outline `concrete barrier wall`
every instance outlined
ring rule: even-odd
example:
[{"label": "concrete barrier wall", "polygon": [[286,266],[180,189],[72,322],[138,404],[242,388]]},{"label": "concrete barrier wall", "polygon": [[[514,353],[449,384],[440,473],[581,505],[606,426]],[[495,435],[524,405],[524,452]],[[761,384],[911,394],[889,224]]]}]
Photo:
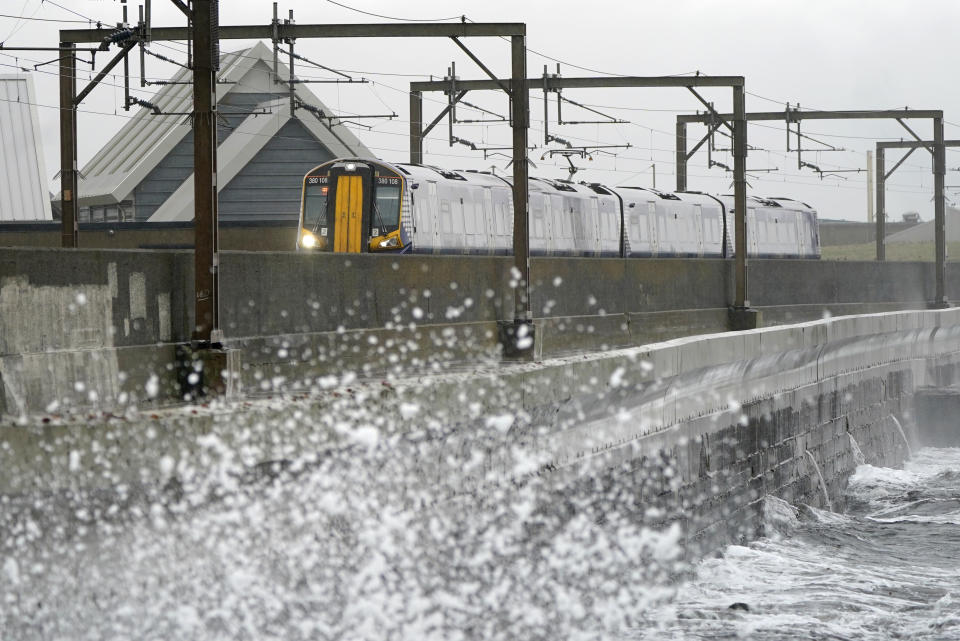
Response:
[{"label": "concrete barrier wall", "polygon": [[[223,324],[232,344],[258,354],[258,363],[288,366],[268,356],[286,344],[314,355],[321,351],[341,368],[345,357],[337,348],[341,330],[417,325],[425,330],[409,337],[428,346],[449,324],[474,323],[473,351],[496,349],[495,319],[513,318],[513,296],[509,274],[512,261],[509,257],[357,256],[225,253],[223,260]],[[537,357],[587,350],[639,345],[666,339],[725,330],[734,285],[732,261],[667,259],[651,260],[533,258],[531,262],[533,315],[537,320]],[[932,263],[862,263],[788,260],[754,260],[749,265],[749,301],[764,311],[767,324],[800,322],[835,315],[867,313],[925,307],[934,294]],[[960,298],[960,266],[948,269],[949,294]],[[377,359],[371,351],[353,360],[364,364]],[[352,355],[364,348],[351,343],[346,347]]]},{"label": "concrete barrier wall", "polygon": [[[79,246],[88,249],[185,249],[193,247],[195,238],[192,222],[158,223],[137,222],[79,223]],[[262,222],[257,224],[225,223],[221,222],[219,232],[220,245],[223,250],[256,251],[289,251],[295,248],[297,225],[288,223],[272,224]],[[0,247],[34,247],[61,248],[60,221],[51,223],[5,223],[0,226]]]},{"label": "concrete barrier wall", "polygon": [[222,259],[221,308],[224,329],[228,337],[247,337],[387,327],[415,322],[422,324],[495,321],[503,316],[504,304],[513,305],[513,291],[510,287],[509,268],[512,259],[502,257],[394,256],[241,252],[225,252]]},{"label": "concrete barrier wall", "polygon": [[[514,317],[510,257],[392,256],[239,252],[221,252],[221,323],[229,346],[242,351],[246,384],[272,377],[301,377],[384,365],[386,351],[399,355],[394,367],[421,366],[429,359],[465,359],[477,354],[497,355],[496,320]],[[0,346],[3,412],[43,409],[55,401],[110,403],[123,393],[143,399],[148,382],[161,398],[176,393],[172,345],[191,339],[193,258],[190,251],[20,249],[0,249],[0,302],[4,307]],[[667,259],[645,260],[535,258],[531,260],[533,313],[537,320],[537,357],[650,343],[666,339],[725,330],[733,286],[732,261]],[[833,315],[922,307],[933,295],[933,264],[755,260],[749,264],[750,303],[763,309],[768,323],[796,322]],[[948,296],[960,300],[960,266],[948,264]]]},{"label": "concrete barrier wall", "polygon": [[138,390],[140,398],[150,395],[144,390],[150,380],[166,375],[173,360],[173,344],[189,340],[191,330],[193,270],[191,252],[164,252],[37,249],[0,250],[0,412],[17,413],[57,408],[64,400],[82,405],[115,404],[129,390]]}]

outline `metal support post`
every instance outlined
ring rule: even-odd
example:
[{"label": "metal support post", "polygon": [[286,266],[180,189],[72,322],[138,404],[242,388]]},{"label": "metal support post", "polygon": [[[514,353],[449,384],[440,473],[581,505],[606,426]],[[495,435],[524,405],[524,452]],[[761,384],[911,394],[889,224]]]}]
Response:
[{"label": "metal support post", "polygon": [[876,151],[876,214],[876,261],[885,261],[885,220],[886,216],[885,195],[885,182],[886,178],[885,159],[885,151],[882,147],[878,147]]},{"label": "metal support post", "polygon": [[216,98],[215,49],[214,34],[217,26],[214,22],[218,0],[193,0],[194,54],[194,110],[193,123],[194,145],[195,253],[195,327],[192,338],[203,347],[215,347],[222,339],[219,324],[218,293],[218,227]]},{"label": "metal support post", "polygon": [[532,322],[530,291],[529,227],[528,214],[528,154],[529,98],[526,77],[525,35],[513,35],[511,39],[512,72],[511,85],[511,117],[513,128],[513,193],[514,215],[513,238],[514,268],[513,280],[517,281],[514,293],[514,321],[500,321],[499,326],[500,340],[506,356],[517,356],[534,352],[534,328]]},{"label": "metal support post", "polygon": [[747,140],[747,117],[745,109],[745,87],[741,84],[733,86],[732,145],[733,154],[735,252],[735,300],[729,311],[729,329],[734,330],[754,329],[762,325],[762,317],[759,311],[751,308],[747,295],[747,256],[748,248],[746,176]]},{"label": "metal support post", "polygon": [[933,118],[934,130],[934,143],[933,153],[935,216],[935,229],[936,293],[932,307],[940,308],[949,306],[945,291],[946,234],[945,225],[945,207],[944,194],[945,160],[944,131],[943,117]]},{"label": "metal support post", "polygon": [[733,91],[733,100],[734,112],[733,125],[734,177],[735,235],[735,274],[736,283],[734,308],[745,309],[750,306],[747,297],[747,242],[746,211],[747,207],[746,188],[747,124],[745,116],[745,95],[743,86],[734,86]]},{"label": "metal support post", "polygon": [[278,2],[273,2],[273,18],[271,23],[272,31],[271,35],[273,55],[273,67],[272,65],[273,80],[275,83],[279,83],[279,63],[278,58],[279,34]]},{"label": "metal support post", "polygon": [[686,136],[687,130],[686,123],[676,122],[676,141],[675,145],[676,151],[676,188],[678,192],[687,191],[687,143]]},{"label": "metal support post", "polygon": [[413,164],[422,164],[423,158],[423,150],[422,115],[423,107],[422,92],[416,91],[409,92],[410,110],[410,162]]},{"label": "metal support post", "polygon": [[[934,197],[936,213],[936,201],[942,200],[942,189],[940,200],[936,195],[939,189],[937,179],[938,163],[937,154],[938,140],[916,140],[910,141],[886,141],[876,143],[878,180],[877,187],[878,217],[877,221],[878,237],[883,237],[882,227],[885,211],[885,182],[904,162],[910,154],[918,148],[922,147],[930,151],[933,158],[934,184],[935,193]],[[909,150],[890,170],[886,172],[884,157],[885,150],[889,148],[905,148]],[[942,149],[960,147],[960,140],[942,140]],[[945,165],[945,159],[941,156],[939,161],[941,166],[939,176],[941,184],[944,179]],[[932,117],[935,130],[938,126],[936,122],[941,121],[940,127],[942,130],[942,112],[937,112],[937,115]],[[934,222],[936,232],[938,228],[936,215]],[[946,244],[944,240],[944,256],[946,259]]]},{"label": "metal support post", "polygon": [[[294,72],[295,56],[294,50],[295,44],[295,38],[288,38],[286,41],[289,47],[288,67],[289,75],[289,92],[290,114],[290,118],[296,118],[296,109],[295,70]],[[285,24],[289,25],[294,24],[293,11],[292,8],[289,12],[289,17]]]},{"label": "metal support post", "polygon": [[60,139],[61,161],[61,246],[67,248],[75,248],[79,246],[78,219],[77,125],[76,92],[76,48],[74,44],[62,42],[60,46],[59,75],[60,81]]},{"label": "metal support post", "polygon": [[530,279],[528,205],[528,167],[527,156],[529,115],[528,110],[529,97],[526,85],[526,59],[525,36],[511,36],[512,72],[513,171],[514,231],[514,263],[519,275],[519,282],[515,294],[515,319],[525,322],[531,321],[530,298]]}]

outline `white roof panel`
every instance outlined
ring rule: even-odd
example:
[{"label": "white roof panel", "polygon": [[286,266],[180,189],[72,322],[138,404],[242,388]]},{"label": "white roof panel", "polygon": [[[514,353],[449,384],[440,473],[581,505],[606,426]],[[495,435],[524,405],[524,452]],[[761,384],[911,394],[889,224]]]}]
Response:
[{"label": "white roof panel", "polygon": [[18,74],[14,75],[0,75],[0,222],[52,220],[47,178],[36,109],[35,94],[32,79],[29,75]]}]

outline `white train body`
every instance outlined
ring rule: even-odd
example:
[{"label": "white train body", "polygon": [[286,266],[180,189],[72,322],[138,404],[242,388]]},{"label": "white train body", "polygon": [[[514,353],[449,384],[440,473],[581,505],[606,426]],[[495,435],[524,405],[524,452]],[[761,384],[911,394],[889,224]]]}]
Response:
[{"label": "white train body", "polygon": [[[509,178],[473,171],[452,171],[420,165],[390,164],[370,159],[341,159],[319,166],[306,175],[298,247],[342,251],[383,251],[437,254],[510,254],[513,246],[513,193]],[[669,193],[638,187],[612,187],[531,177],[529,185],[529,242],[531,256],[661,257],[729,257],[735,254],[733,197],[690,192]],[[748,257],[820,258],[816,210],[803,203],[784,198],[750,198],[747,207]],[[337,246],[326,238],[338,224],[345,230],[349,216],[364,222],[350,227],[354,240],[340,234]],[[337,196],[338,183],[345,194],[350,184],[354,199]],[[321,205],[307,205],[318,201],[310,190],[323,190]],[[351,171],[367,178],[351,178]]]}]

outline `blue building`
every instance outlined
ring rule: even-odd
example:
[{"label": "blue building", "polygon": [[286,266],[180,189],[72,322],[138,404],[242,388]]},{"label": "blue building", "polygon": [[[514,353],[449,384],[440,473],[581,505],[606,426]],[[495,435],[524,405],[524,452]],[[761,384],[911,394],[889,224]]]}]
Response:
[{"label": "blue building", "polygon": [[[304,84],[295,84],[296,109],[291,113],[287,66],[280,65],[277,76],[273,71],[273,51],[260,42],[250,49],[222,55],[218,80],[218,167],[219,219],[224,222],[296,222],[302,181],[305,172],[326,160],[343,156],[373,155],[348,128],[335,119],[320,118],[318,114],[331,112]],[[191,70],[183,69],[149,101],[161,111],[160,115],[145,106],[82,168],[79,186],[80,221],[138,221],[161,222],[188,221],[193,219],[193,134],[188,114],[192,109]]]}]

